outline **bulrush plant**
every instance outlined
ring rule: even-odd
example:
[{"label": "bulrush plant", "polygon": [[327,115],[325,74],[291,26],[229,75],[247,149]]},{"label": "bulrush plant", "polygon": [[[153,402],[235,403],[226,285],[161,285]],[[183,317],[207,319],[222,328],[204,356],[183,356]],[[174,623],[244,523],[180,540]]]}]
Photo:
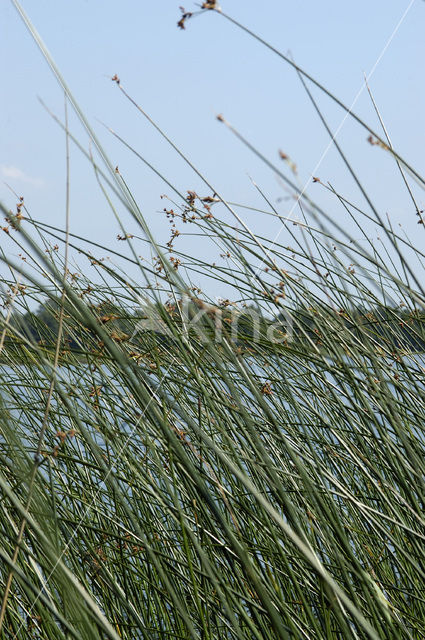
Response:
[{"label": "bulrush plant", "polygon": [[[261,217],[284,224],[286,240],[253,233],[242,218],[243,205],[228,203],[195,167],[191,167],[205,191],[182,193],[167,179],[164,215],[171,227],[170,242],[157,242],[118,168],[110,161],[28,17],[14,3],[65,92],[67,106],[74,110],[89,134],[97,160],[71,135],[66,117],[62,125],[68,154],[71,143],[86,155],[112,214],[120,223],[119,243],[107,248],[59,226],[55,228],[33,218],[21,199],[14,214],[2,205],[5,232],[16,245],[22,258],[1,257],[11,275],[3,279],[4,306],[0,345],[0,528],[1,636],[6,638],[81,639],[293,639],[425,639],[424,396],[424,331],[423,252],[368,205],[365,210],[316,178],[314,188],[325,189],[360,232],[372,218],[384,240],[379,254],[370,242],[353,241],[340,217],[334,218],[235,129],[231,131],[285,180],[304,217],[295,224],[282,218],[265,194]],[[353,113],[349,113],[377,144],[377,152],[391,155],[412,196],[412,215],[422,217],[409,183],[422,190],[425,180],[396,153],[384,132],[381,137]],[[214,242],[223,258],[213,265],[179,247],[182,235]],[[312,83],[348,113],[347,107],[288,58],[273,50],[309,87]],[[197,283],[208,276],[214,292],[233,291],[231,299],[212,300]],[[205,2],[200,13],[216,12],[247,32],[213,2]],[[118,201],[132,222],[132,234],[113,206]],[[146,114],[114,76],[117,86],[145,118]],[[193,14],[182,9],[179,26],[186,29]],[[128,277],[128,264],[138,277]],[[146,162],[135,148],[136,159]]]}]

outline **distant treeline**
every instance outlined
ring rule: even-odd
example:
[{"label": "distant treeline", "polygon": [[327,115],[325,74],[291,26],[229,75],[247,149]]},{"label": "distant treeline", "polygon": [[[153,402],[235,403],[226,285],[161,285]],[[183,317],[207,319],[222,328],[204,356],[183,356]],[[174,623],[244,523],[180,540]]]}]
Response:
[{"label": "distant treeline", "polygon": [[[92,320],[108,329],[108,333],[116,342],[137,341],[138,332],[152,332],[162,343],[168,343],[172,338],[172,323],[181,321],[183,310],[191,325],[191,330],[212,331],[220,323],[222,331],[243,346],[248,346],[257,340],[262,342],[268,340],[280,344],[310,341],[317,345],[323,345],[322,327],[324,322],[335,331],[345,331],[354,339],[363,340],[365,336],[388,348],[412,350],[425,353],[425,313],[400,307],[378,307],[374,309],[332,309],[328,306],[312,308],[300,306],[273,319],[258,312],[253,306],[237,310],[229,304],[221,307],[215,307],[199,300],[184,310],[178,304],[153,304],[140,311],[124,310],[108,300],[100,304],[91,306],[94,313]],[[57,342],[60,305],[49,300],[33,312],[21,313],[15,312],[9,323],[30,341],[50,348]],[[65,308],[62,341],[71,351],[79,351],[100,342],[96,332],[89,322],[71,320]],[[15,342],[14,330],[8,332],[7,342]],[[325,331],[327,342],[332,333]]]}]

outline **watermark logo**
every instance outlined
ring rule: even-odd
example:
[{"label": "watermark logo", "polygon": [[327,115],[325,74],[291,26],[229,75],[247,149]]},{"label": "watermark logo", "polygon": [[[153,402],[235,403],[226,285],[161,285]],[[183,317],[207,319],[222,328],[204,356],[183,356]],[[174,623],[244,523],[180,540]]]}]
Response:
[{"label": "watermark logo", "polygon": [[142,333],[150,332],[172,338],[173,332],[170,326],[170,321],[177,321],[187,338],[194,335],[203,342],[209,342],[220,343],[225,339],[235,342],[247,341],[253,343],[263,341],[273,344],[283,344],[293,341],[293,323],[291,315],[281,302],[276,319],[271,319],[264,316],[254,307],[248,307],[241,310],[218,299],[216,305],[209,304],[199,299],[184,295],[176,304],[165,306],[161,303],[153,302],[146,297],[138,296],[138,303],[137,307],[139,318],[130,339],[135,343]]}]

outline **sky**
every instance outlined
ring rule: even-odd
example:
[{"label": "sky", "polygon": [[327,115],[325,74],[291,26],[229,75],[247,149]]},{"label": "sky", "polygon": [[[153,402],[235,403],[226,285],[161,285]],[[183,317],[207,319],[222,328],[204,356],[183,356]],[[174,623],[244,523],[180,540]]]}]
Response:
[{"label": "sky", "polygon": [[[172,195],[169,188],[108,132],[105,124],[119,134],[181,191],[194,190],[201,195],[211,195],[201,181],[125,98],[110,78],[117,73],[123,86],[228,201],[265,208],[251,181],[261,186],[282,215],[296,215],[278,179],[215,118],[220,113],[272,161],[279,163],[279,148],[296,163],[302,188],[315,176],[332,183],[338,191],[363,206],[363,199],[332,146],[293,68],[217,13],[206,11],[187,22],[185,31],[176,26],[181,14],[178,1],[100,0],[22,0],[21,4],[44,41],[79,104],[111,158],[129,184],[154,235],[161,240],[168,236],[169,229],[161,211],[165,205],[160,194]],[[222,0],[222,10],[288,55],[378,131],[380,126],[363,82],[365,73],[395,148],[421,173],[425,174],[425,85],[423,81],[425,4],[422,0],[359,0],[355,3],[307,0],[303,2]],[[0,200],[12,209],[17,201],[10,188],[23,197],[33,218],[63,228],[65,212],[65,136],[38,99],[63,121],[64,95],[11,1],[0,2],[0,48],[3,95],[0,110]],[[314,89],[313,94],[379,211],[421,243],[417,220],[392,159],[382,150],[367,143],[367,133],[348,118],[330,100]],[[91,166],[79,151],[71,148],[71,231],[117,250],[124,248],[117,238],[120,229],[96,183]],[[254,232],[274,235],[274,229],[256,212],[241,210],[244,221]],[[70,130],[88,150],[88,136],[71,113]],[[325,201],[326,208],[337,221],[342,214],[336,203]],[[202,247],[205,260],[217,260],[215,246]],[[192,238],[182,238],[182,245],[194,252],[201,246]],[[0,240],[9,256],[19,253],[2,234]],[[196,11],[197,5],[190,0],[183,0],[186,11]],[[425,195],[418,191],[418,204],[425,209]],[[315,185],[307,185],[307,193],[316,196]],[[129,233],[135,224],[125,217]],[[285,244],[285,232],[280,231],[280,241]]]}]

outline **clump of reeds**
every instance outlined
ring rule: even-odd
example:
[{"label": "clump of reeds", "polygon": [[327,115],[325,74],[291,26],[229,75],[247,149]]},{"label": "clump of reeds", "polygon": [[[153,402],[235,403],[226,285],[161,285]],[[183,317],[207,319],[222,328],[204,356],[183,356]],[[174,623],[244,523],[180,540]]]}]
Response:
[{"label": "clump of reeds", "polygon": [[[3,256],[11,268],[0,342],[0,439],[1,627],[5,638],[183,638],[226,639],[425,638],[424,549],[424,314],[421,250],[372,213],[333,193],[348,215],[360,222],[372,214],[387,239],[383,255],[354,242],[294,183],[289,184],[305,215],[300,234],[282,218],[294,240],[290,248],[275,239],[252,234],[239,215],[205,180],[206,195],[174,189],[173,204],[164,212],[172,221],[170,244],[157,244],[122,178],[106,156],[32,26],[28,25],[65,89],[67,98],[88,129],[102,162],[89,157],[105,196],[110,189],[140,226],[140,238],[123,230],[120,239],[130,248],[106,262],[79,237],[32,220],[21,201],[15,214],[7,211],[10,235],[25,248],[27,259],[21,266]],[[177,250],[181,226],[214,240],[230,261],[215,267]],[[196,285],[199,274],[215,279],[217,288],[231,284],[235,296],[213,303]],[[425,181],[382,139],[381,146],[394,157],[407,182],[412,175],[422,189]],[[87,258],[87,267],[73,274],[68,253],[74,248]],[[152,261],[138,259],[141,242],[151,247]],[[125,274],[127,261],[139,269],[138,283]],[[280,217],[265,196],[264,216]],[[33,314],[34,301],[44,301],[43,313]],[[66,119],[63,125],[68,149],[72,137]],[[304,81],[313,81],[297,68]],[[204,9],[218,8],[210,1]]]}]

